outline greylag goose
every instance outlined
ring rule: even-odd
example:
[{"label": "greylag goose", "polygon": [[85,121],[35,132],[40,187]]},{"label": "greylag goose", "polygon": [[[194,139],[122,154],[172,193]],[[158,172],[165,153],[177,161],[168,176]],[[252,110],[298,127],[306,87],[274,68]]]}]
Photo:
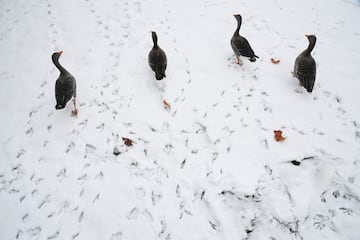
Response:
[{"label": "greylag goose", "polygon": [[254,52],[249,43],[247,39],[239,34],[239,31],[242,23],[242,19],[241,15],[235,13],[234,17],[236,18],[237,22],[237,27],[231,39],[231,46],[236,56],[237,60],[237,64],[242,64],[240,60],[240,56],[248,57],[251,62],[255,62],[258,57]]},{"label": "greylag goose", "polygon": [[165,72],[167,65],[167,58],[165,52],[158,46],[157,41],[157,34],[153,30],[152,34],[153,46],[148,56],[148,61],[151,68],[155,73],[155,76],[157,80],[162,80],[165,76],[166,78]]},{"label": "greylag goose", "polygon": [[59,58],[61,55],[63,51],[59,51],[52,54],[52,60],[54,64],[60,72],[60,75],[56,81],[55,86],[55,90],[56,104],[55,109],[60,110],[60,109],[64,109],[68,101],[72,99],[73,98],[74,109],[72,112],[73,115],[77,115],[76,100],[76,81],[74,77],[59,63]]},{"label": "greylag goose", "polygon": [[315,81],[316,75],[316,63],[314,59],[311,55],[311,51],[312,51],[315,45],[316,41],[316,36],[312,35],[305,35],[308,39],[309,40],[309,44],[307,48],[296,58],[295,62],[293,75],[300,81],[300,85],[302,86],[310,93],[312,92]]}]

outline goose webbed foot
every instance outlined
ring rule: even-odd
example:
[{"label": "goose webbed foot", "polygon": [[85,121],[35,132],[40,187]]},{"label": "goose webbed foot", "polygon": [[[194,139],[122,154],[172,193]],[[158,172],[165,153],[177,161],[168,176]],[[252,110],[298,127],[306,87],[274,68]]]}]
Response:
[{"label": "goose webbed foot", "polygon": [[71,116],[76,117],[78,115],[78,111],[79,110],[75,109],[71,112]]}]

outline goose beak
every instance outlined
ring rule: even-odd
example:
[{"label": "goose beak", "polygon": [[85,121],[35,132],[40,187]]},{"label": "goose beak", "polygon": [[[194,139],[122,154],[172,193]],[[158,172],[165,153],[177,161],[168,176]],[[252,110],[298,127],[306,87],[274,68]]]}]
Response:
[{"label": "goose beak", "polygon": [[308,38],[309,38],[310,35],[307,35],[306,33],[305,37]]},{"label": "goose beak", "polygon": [[61,56],[63,52],[62,50],[57,53]]}]

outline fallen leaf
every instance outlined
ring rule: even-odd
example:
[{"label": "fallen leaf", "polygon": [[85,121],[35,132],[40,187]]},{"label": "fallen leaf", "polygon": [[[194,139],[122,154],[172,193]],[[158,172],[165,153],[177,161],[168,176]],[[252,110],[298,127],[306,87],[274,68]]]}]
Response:
[{"label": "fallen leaf", "polygon": [[166,100],[163,100],[163,105],[164,103],[165,108],[170,109],[171,106],[170,105]]},{"label": "fallen leaf", "polygon": [[122,137],[122,141],[123,140],[125,145],[128,146],[132,146],[133,145],[133,141],[132,140],[128,138]]},{"label": "fallen leaf", "polygon": [[285,139],[282,135],[282,131],[280,130],[274,130],[274,137],[276,141],[282,141],[286,139],[286,137]]},{"label": "fallen leaf", "polygon": [[272,63],[277,64],[281,61],[280,60],[273,58],[271,58]]}]

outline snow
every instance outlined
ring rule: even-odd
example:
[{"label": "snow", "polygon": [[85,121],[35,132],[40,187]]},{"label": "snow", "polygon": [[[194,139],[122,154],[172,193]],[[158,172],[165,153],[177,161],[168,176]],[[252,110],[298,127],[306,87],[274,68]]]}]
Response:
[{"label": "snow", "polygon": [[[0,145],[0,239],[314,239],[359,239],[360,213],[360,121],[358,88],[360,53],[359,40],[360,2],[351,0],[306,0],[299,2],[280,0],[261,1],[169,0],[122,1],[106,0],[62,1],[44,0],[37,2],[13,0],[0,2],[0,76],[2,84],[0,91]],[[77,79],[79,116],[71,117],[72,103],[60,112],[55,110],[54,84],[59,72],[51,62],[51,53],[64,50],[59,62]],[[317,65],[317,78],[312,94],[307,93],[290,74],[296,57],[308,44],[305,34],[315,34],[318,40],[313,52]],[[241,32],[250,42],[259,59],[253,64],[243,58],[244,66],[238,66],[230,45],[230,39],[236,27],[234,12],[244,16]],[[147,55],[152,46],[151,31],[157,31],[160,46],[167,53],[168,63],[165,80],[159,83],[147,63]],[[273,130],[282,129],[286,141],[275,142]],[[130,147],[124,145],[122,137],[131,138],[135,143]],[[280,64],[270,63],[272,57],[280,59]],[[171,105],[171,109],[164,109],[163,99]],[[121,154],[113,155],[115,147]],[[297,166],[291,163],[295,160],[301,163]]]}]

